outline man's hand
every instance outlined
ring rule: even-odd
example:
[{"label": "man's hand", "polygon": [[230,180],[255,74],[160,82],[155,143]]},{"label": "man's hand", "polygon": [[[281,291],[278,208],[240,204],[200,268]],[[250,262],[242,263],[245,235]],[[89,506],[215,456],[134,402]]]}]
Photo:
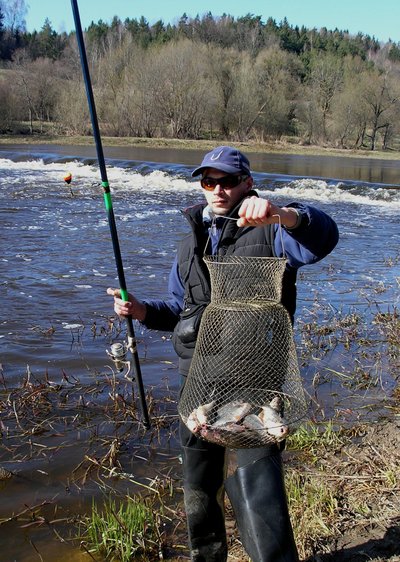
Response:
[{"label": "man's hand", "polygon": [[245,199],[244,200],[238,212],[240,218],[237,222],[239,227],[250,226],[261,226],[269,224],[281,222],[282,226],[289,228],[296,226],[298,216],[295,210],[290,208],[276,206],[267,199],[262,198],[260,197],[252,196]]},{"label": "man's hand", "polygon": [[114,297],[114,311],[120,316],[129,316],[140,321],[144,320],[146,316],[146,305],[135,298],[132,294],[128,294],[128,301],[123,301],[121,298],[120,289],[107,288],[107,294]]}]

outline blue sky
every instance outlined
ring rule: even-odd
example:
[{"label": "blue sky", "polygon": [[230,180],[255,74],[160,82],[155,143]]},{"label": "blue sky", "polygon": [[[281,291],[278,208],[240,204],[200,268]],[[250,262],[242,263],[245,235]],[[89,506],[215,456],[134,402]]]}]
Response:
[{"label": "blue sky", "polygon": [[[93,21],[97,22],[100,18],[108,22],[117,14],[121,19],[145,17],[150,24],[160,19],[167,23],[174,23],[185,12],[192,17],[209,12],[216,16],[228,13],[236,17],[243,16],[249,13],[262,16],[264,23],[270,15],[279,23],[285,16],[292,25],[311,27],[348,30],[352,35],[360,32],[370,35],[383,42],[391,39],[396,42],[400,42],[400,0],[258,0],[247,2],[236,0],[203,1],[173,0],[148,0],[144,2],[132,0],[77,0],[83,29]],[[25,0],[29,7],[26,20],[28,31],[40,30],[47,16],[56,31],[71,31],[74,27],[70,0]]]}]

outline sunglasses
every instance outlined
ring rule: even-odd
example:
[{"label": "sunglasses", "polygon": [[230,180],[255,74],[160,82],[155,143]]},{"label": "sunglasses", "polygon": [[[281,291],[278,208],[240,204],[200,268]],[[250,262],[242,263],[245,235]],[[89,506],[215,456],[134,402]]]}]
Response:
[{"label": "sunglasses", "polygon": [[248,175],[227,175],[220,178],[202,177],[200,181],[202,188],[208,191],[213,191],[217,185],[224,189],[230,189],[236,187],[249,177]]}]

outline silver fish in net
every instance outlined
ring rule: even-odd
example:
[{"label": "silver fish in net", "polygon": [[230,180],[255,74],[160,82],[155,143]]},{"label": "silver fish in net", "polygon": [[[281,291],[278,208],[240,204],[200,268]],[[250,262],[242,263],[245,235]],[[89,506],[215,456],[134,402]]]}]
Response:
[{"label": "silver fish in net", "polygon": [[288,436],[289,429],[286,421],[280,413],[281,405],[280,397],[276,397],[268,404],[261,407],[258,414],[251,413],[252,407],[249,403],[236,401],[225,405],[215,411],[215,402],[200,406],[191,413],[188,419],[187,425],[191,431],[200,437],[221,445],[225,445],[227,441],[231,444],[240,444],[244,439],[257,442],[260,446],[267,442],[280,441]]}]

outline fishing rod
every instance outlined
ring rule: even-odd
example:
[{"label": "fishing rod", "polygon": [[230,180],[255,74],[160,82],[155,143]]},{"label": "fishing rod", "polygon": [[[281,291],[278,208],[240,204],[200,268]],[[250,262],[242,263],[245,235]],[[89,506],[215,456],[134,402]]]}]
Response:
[{"label": "fishing rod", "polygon": [[[124,272],[111,196],[101,139],[89,70],[83,36],[77,0],[71,0],[73,14],[75,25],[77,39],[86,91],[97,155],[101,176],[105,206],[107,212],[119,282],[121,299],[127,302],[129,300],[126,285]],[[133,368],[138,389],[143,418],[143,423],[146,428],[150,428],[150,423],[145,396],[133,325],[132,316],[126,316],[127,326],[128,342],[127,346],[133,357]]]}]

